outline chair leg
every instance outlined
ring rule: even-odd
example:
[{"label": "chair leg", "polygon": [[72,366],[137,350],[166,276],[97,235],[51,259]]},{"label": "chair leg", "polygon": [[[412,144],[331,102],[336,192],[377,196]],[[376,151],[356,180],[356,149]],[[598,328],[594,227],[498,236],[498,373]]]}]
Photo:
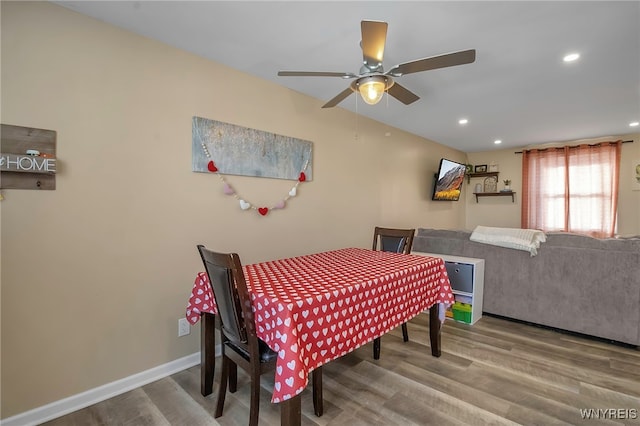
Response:
[{"label": "chair leg", "polygon": [[373,356],[375,360],[378,360],[380,357],[380,346],[381,338],[379,337],[373,340]]},{"label": "chair leg", "polygon": [[230,393],[235,393],[237,389],[237,364],[229,359],[229,389]]},{"label": "chair leg", "polygon": [[251,374],[251,390],[250,413],[249,426],[258,426],[258,419],[260,399],[260,374],[258,366],[253,366]]},{"label": "chair leg", "polygon": [[406,322],[402,324],[402,328],[403,340],[404,342],[408,342],[409,338],[408,335],[408,331],[407,324]]},{"label": "chair leg", "polygon": [[321,417],[323,414],[323,398],[322,375],[322,366],[318,366],[312,373],[312,392],[313,398],[314,412],[317,417]]},{"label": "chair leg", "polygon": [[229,373],[229,365],[230,361],[224,354],[224,349],[223,347],[222,360],[222,365],[218,397],[216,406],[216,410],[214,416],[216,418],[222,416],[227,385]]}]

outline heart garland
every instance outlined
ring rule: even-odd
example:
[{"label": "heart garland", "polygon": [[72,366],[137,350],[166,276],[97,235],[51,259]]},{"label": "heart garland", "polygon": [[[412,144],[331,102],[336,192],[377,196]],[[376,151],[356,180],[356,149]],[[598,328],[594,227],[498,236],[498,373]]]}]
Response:
[{"label": "heart garland", "polygon": [[271,207],[257,207],[252,203],[247,201],[238,195],[234,188],[227,182],[225,178],[220,172],[212,159],[209,151],[204,143],[201,143],[204,152],[209,161],[207,165],[209,172],[217,174],[223,183],[223,194],[234,196],[239,203],[241,210],[247,210],[252,209],[257,211],[261,216],[265,216],[272,210],[284,209],[287,201],[292,197],[297,196],[297,188],[299,184],[306,181],[306,176],[305,171],[308,165],[308,160],[305,162],[303,167],[295,184],[284,198],[279,201]]}]

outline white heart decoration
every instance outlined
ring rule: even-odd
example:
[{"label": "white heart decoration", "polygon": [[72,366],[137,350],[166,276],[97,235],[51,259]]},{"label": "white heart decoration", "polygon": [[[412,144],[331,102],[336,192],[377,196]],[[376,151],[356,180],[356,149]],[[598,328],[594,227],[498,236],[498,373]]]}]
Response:
[{"label": "white heart decoration", "polygon": [[297,192],[297,188],[295,187],[293,187],[289,192],[289,196],[294,197],[296,196]]},{"label": "white heart decoration", "polygon": [[239,199],[240,206],[242,210],[246,210],[250,208],[251,206],[251,204],[241,199],[240,201]]}]

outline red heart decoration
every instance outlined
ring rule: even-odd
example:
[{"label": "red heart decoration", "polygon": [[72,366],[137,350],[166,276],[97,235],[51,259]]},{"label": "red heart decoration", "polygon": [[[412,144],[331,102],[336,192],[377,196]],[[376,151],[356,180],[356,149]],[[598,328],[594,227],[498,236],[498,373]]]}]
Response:
[{"label": "red heart decoration", "polygon": [[301,182],[305,182],[306,180],[306,176],[304,172],[301,172],[299,176],[299,181]]},{"label": "red heart decoration", "polygon": [[208,166],[207,166],[209,171],[212,172],[217,172],[218,170],[213,161],[209,161]]},{"label": "red heart decoration", "polygon": [[268,213],[269,209],[265,207],[260,207],[262,208],[258,208],[258,212],[263,216],[264,216]]}]

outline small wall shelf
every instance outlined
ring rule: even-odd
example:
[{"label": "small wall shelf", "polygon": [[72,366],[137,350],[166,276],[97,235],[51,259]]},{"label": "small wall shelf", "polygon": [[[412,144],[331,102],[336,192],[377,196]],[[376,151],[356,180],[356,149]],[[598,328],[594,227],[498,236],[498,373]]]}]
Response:
[{"label": "small wall shelf", "polygon": [[499,172],[481,172],[479,173],[467,173],[466,175],[468,184],[469,183],[470,183],[471,178],[475,178],[484,177],[494,176],[497,178],[499,174]]},{"label": "small wall shelf", "polygon": [[508,191],[504,191],[502,192],[498,192],[478,193],[473,193],[476,197],[476,202],[478,202],[478,197],[486,197],[505,196],[511,196],[512,200],[512,202],[515,202],[515,195],[516,193],[512,191],[506,192]]}]

